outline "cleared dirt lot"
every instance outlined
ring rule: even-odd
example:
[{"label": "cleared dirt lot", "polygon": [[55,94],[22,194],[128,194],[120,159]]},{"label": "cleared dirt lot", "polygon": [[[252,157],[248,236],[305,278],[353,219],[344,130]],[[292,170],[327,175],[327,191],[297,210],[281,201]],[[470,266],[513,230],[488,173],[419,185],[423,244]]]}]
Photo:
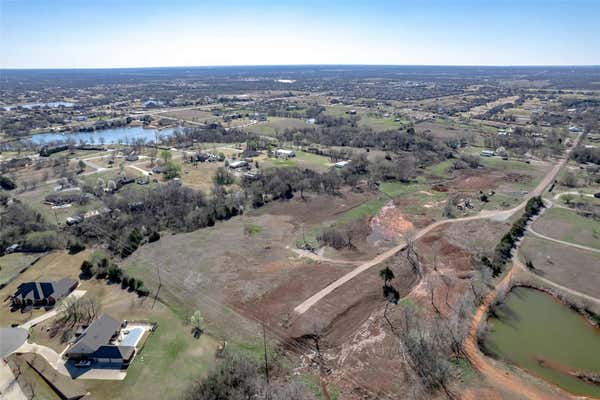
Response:
[{"label": "cleared dirt lot", "polygon": [[537,272],[543,277],[559,284],[595,297],[600,297],[600,270],[598,267],[600,264],[600,255],[587,251],[581,250],[527,235],[522,244],[520,249],[520,253],[523,259],[531,259]]}]

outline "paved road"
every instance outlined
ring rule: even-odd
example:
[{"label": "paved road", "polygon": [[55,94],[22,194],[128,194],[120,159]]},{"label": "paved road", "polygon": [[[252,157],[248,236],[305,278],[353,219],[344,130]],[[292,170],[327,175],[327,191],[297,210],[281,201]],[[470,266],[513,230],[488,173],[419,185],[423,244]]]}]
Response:
[{"label": "paved road", "polygon": [[534,235],[540,238],[550,241],[564,245],[576,248],[587,251],[598,253],[600,254],[600,250],[595,248],[574,243],[560,240],[541,234],[533,230],[531,226],[530,228],[529,226],[528,231]]},{"label": "paved road", "polygon": [[[552,183],[560,170],[564,166],[568,160],[568,156],[571,150],[576,147],[581,137],[580,133],[574,143],[571,149],[568,150],[566,156],[557,163],[540,182],[535,189],[528,194],[522,203],[512,209],[497,211],[489,211],[485,210],[474,216],[440,221],[436,222],[417,232],[415,236],[415,241],[440,226],[451,223],[462,222],[481,219],[489,219],[506,220],[516,212],[524,208],[530,198],[541,195],[545,189]],[[336,289],[340,287],[363,272],[387,260],[402,250],[406,247],[406,242],[402,241],[400,244],[392,248],[359,266],[355,269],[327,286],[294,308],[295,313],[299,314],[303,314],[318,302]]]}]

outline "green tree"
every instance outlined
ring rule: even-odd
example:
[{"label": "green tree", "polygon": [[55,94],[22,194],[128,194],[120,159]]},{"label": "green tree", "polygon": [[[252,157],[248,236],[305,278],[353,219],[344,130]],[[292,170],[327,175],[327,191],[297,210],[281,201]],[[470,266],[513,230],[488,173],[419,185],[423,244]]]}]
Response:
[{"label": "green tree", "polygon": [[190,322],[192,326],[192,332],[194,336],[194,337],[198,337],[202,332],[202,327],[204,320],[204,319],[200,310],[196,310],[192,315],[190,318]]},{"label": "green tree", "polygon": [[172,159],[172,155],[170,151],[165,149],[164,149],[160,151],[160,156],[163,160],[166,163]]},{"label": "green tree", "polygon": [[389,283],[395,276],[393,272],[389,267],[385,267],[384,269],[380,270],[379,274],[380,278],[384,281],[384,286],[388,286]]},{"label": "green tree", "polygon": [[181,167],[173,162],[169,161],[164,164],[163,169],[163,175],[167,180],[171,180],[175,178],[180,177],[181,171]]},{"label": "green tree", "polygon": [[82,263],[81,268],[80,268],[82,273],[87,276],[89,276],[93,275],[93,265],[90,261],[86,260],[85,259]]}]

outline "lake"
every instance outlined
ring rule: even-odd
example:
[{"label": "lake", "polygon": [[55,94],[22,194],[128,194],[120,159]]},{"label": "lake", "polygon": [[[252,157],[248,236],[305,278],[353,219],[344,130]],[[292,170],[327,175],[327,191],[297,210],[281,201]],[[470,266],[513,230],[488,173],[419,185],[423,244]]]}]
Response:
[{"label": "lake", "polygon": [[126,144],[135,140],[142,139],[147,142],[154,142],[156,137],[170,137],[178,128],[167,128],[162,130],[152,129],[145,129],[142,127],[138,126],[136,127],[122,127],[106,129],[92,132],[60,133],[45,133],[32,135],[30,139],[34,144],[44,144],[54,142],[64,142],[71,140],[77,143],[94,144],[117,144],[119,143]]},{"label": "lake", "polygon": [[3,106],[2,108],[7,111],[15,109],[18,107],[21,107],[27,109],[32,109],[36,107],[44,107],[46,106],[52,108],[57,108],[61,106],[69,108],[69,107],[73,107],[75,104],[70,102],[66,102],[58,101],[60,102],[38,103],[32,103],[28,104],[16,105]]},{"label": "lake", "polygon": [[489,318],[492,330],[486,342],[486,346],[501,359],[514,364],[541,378],[553,383],[573,394],[600,397],[600,387],[574,377],[570,372],[581,371],[600,374],[600,329],[592,327],[583,317],[546,293],[530,288],[516,287],[508,295],[499,313],[499,319]]}]

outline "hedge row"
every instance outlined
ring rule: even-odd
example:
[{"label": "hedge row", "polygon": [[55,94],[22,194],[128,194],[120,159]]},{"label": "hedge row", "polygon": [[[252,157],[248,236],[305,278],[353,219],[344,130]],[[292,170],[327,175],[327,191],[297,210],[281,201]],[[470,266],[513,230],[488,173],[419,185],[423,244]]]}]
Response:
[{"label": "hedge row", "polygon": [[532,218],[539,213],[544,206],[541,196],[535,196],[528,201],[525,208],[525,212],[518,220],[514,222],[509,232],[505,234],[495,248],[492,262],[486,257],[482,257],[482,262],[492,269],[493,276],[497,276],[503,271],[505,264],[512,258],[512,250],[516,247],[516,243],[523,237],[527,228],[527,225]]}]

